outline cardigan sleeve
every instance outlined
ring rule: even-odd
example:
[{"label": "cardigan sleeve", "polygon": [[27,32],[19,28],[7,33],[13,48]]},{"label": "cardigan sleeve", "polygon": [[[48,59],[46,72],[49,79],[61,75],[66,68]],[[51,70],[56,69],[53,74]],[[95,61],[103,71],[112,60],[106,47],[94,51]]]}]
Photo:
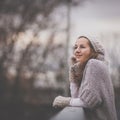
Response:
[{"label": "cardigan sleeve", "polygon": [[82,91],[81,96],[80,94],[80,98],[84,103],[86,105],[83,105],[87,108],[94,108],[98,106],[99,106],[102,101],[100,97],[99,98],[99,94],[98,96],[95,92],[85,89],[87,90]]},{"label": "cardigan sleeve", "polygon": [[103,64],[102,66],[103,63],[100,61],[94,59],[90,59],[92,60],[89,60],[85,68],[83,79],[79,93],[79,97],[84,103],[87,108],[93,108],[98,106],[102,103],[102,99],[100,93],[100,89],[103,89],[100,86],[101,82],[103,78],[102,75],[104,76],[104,74],[102,74],[103,68],[102,69]]},{"label": "cardigan sleeve", "polygon": [[74,98],[78,97],[78,94],[79,90],[78,92],[79,89],[76,83],[72,82],[70,82],[70,89],[71,97]]}]

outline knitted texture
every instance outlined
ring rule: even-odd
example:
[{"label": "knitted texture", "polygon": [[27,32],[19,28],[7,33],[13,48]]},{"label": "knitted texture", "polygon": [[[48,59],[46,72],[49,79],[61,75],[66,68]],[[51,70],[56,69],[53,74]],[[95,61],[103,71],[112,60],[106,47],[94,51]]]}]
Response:
[{"label": "knitted texture", "polygon": [[91,43],[96,53],[97,51],[98,55],[96,59],[104,61],[105,57],[104,59],[105,51],[101,43],[100,42],[95,40],[89,39],[89,40]]},{"label": "knitted texture", "polygon": [[69,70],[69,81],[72,82],[76,83],[79,87],[81,82],[82,79],[84,67],[86,65],[79,63],[81,62],[76,62],[76,59],[73,57],[71,57],[71,64]]},{"label": "knitted texture", "polygon": [[53,103],[53,107],[59,107],[63,108],[64,107],[69,106],[70,101],[71,99],[71,97],[69,97],[57,96],[54,101]]},{"label": "knitted texture", "polygon": [[114,99],[114,95],[113,88],[109,73],[107,69],[107,67],[105,63],[99,60],[94,59],[90,59],[87,63],[85,67],[84,73],[83,74],[83,78],[81,84],[81,86],[78,93],[78,97],[83,101],[86,107],[85,109],[85,113],[89,120],[117,120],[115,106]]},{"label": "knitted texture", "polygon": [[103,55],[105,54],[104,47],[103,49],[102,43],[101,45],[99,41],[89,39],[95,51]]}]

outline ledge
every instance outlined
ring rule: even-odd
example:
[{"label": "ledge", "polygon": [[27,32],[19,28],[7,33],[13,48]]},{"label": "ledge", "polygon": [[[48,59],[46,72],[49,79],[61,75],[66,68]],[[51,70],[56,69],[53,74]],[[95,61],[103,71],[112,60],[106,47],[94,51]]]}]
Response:
[{"label": "ledge", "polygon": [[83,108],[79,107],[66,107],[63,109],[58,113],[49,120],[87,120],[85,116]]}]

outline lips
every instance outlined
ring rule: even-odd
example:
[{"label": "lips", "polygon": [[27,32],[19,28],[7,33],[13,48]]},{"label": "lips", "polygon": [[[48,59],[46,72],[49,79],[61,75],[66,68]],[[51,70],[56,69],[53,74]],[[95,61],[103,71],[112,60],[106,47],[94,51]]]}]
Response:
[{"label": "lips", "polygon": [[76,55],[76,57],[81,57],[83,55]]},{"label": "lips", "polygon": [[76,58],[81,58],[83,56],[81,55],[76,55],[75,54]]}]

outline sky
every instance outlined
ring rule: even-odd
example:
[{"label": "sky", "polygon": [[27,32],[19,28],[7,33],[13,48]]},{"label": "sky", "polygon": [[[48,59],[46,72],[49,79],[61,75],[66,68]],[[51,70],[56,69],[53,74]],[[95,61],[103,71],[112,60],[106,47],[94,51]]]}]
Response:
[{"label": "sky", "polygon": [[[73,2],[77,2],[81,1],[83,2],[71,7],[70,16],[70,25],[71,23],[70,30],[70,44],[71,46],[78,36],[83,35],[87,35],[97,37],[102,33],[108,33],[119,32],[120,34],[120,0],[72,0]],[[52,19],[57,22],[58,27],[58,31],[64,29],[66,29],[67,8],[66,4],[65,6],[61,6],[57,8],[56,9],[53,13],[52,15]],[[64,34],[66,34],[63,30],[63,33],[60,32],[57,36],[55,41],[64,43],[65,38],[63,38]],[[40,38],[44,41],[45,44],[45,38],[47,42],[47,36],[49,36],[49,32],[47,35],[47,31],[42,31],[44,32],[40,34]],[[62,35],[62,39],[61,41],[61,37]],[[56,26],[55,28],[57,29]],[[53,28],[52,29],[53,31]]]},{"label": "sky", "polygon": [[[86,0],[86,1],[81,4],[80,4],[76,7],[72,7],[71,12],[71,39],[74,39],[80,35],[87,34],[96,35],[100,33],[113,32],[120,32],[120,0]],[[78,0],[77,0],[75,1],[80,1]]]}]

